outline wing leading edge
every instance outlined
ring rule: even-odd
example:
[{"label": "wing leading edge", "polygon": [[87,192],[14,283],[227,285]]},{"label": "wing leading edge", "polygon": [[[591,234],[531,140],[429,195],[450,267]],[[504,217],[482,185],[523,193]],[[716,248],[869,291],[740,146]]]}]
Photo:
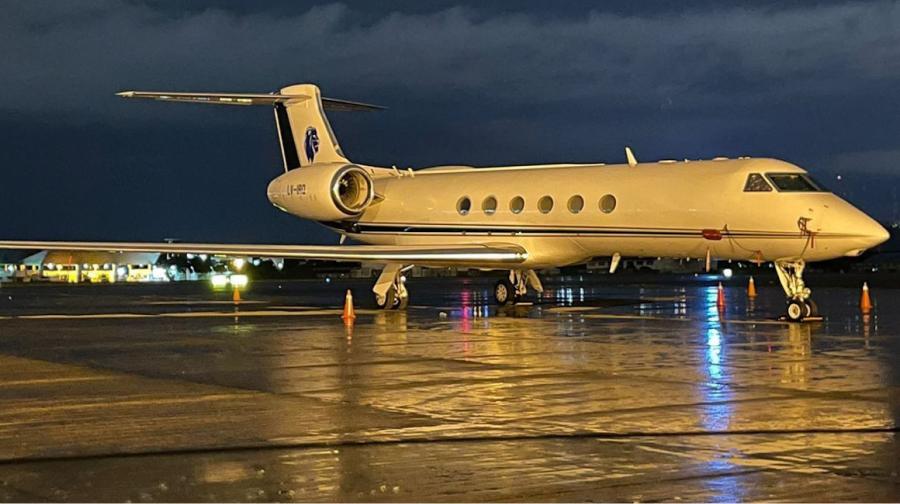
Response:
[{"label": "wing leading edge", "polygon": [[81,251],[185,253],[232,256],[248,256],[356,262],[366,261],[388,263],[406,263],[422,265],[456,265],[487,266],[499,264],[516,264],[526,261],[528,254],[524,248],[510,244],[463,244],[440,246],[351,245],[345,246],[313,246],[234,244],[119,242],[11,241],[0,241],[0,249],[62,250]]}]

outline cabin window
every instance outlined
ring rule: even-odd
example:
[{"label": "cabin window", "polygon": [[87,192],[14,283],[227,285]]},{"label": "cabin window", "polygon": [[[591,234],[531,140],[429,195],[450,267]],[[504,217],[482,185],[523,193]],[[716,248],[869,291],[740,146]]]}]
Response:
[{"label": "cabin window", "polygon": [[552,196],[543,196],[538,202],[538,208],[541,213],[546,214],[553,210],[554,202]]},{"label": "cabin window", "polygon": [[463,196],[463,197],[459,199],[456,206],[457,210],[460,215],[467,215],[471,209],[471,200],[467,196]]},{"label": "cabin window", "polygon": [[482,207],[483,212],[487,215],[492,215],[496,212],[497,208],[497,199],[493,196],[489,196],[483,200]]},{"label": "cabin window", "polygon": [[773,189],[761,174],[757,173],[750,173],[744,186],[744,192],[771,192]]},{"label": "cabin window", "polygon": [[767,173],[766,175],[771,182],[775,185],[779,192],[821,192],[824,190],[814,182],[810,177],[805,174],[799,173]]},{"label": "cabin window", "polygon": [[578,195],[573,195],[568,201],[567,206],[569,211],[574,214],[580,213],[584,207],[584,200],[582,196]]},{"label": "cabin window", "polygon": [[614,211],[617,205],[617,201],[615,197],[610,194],[605,194],[599,201],[599,206],[600,210],[604,213],[610,213]]},{"label": "cabin window", "polygon": [[509,207],[511,212],[515,214],[519,214],[524,210],[525,204],[524,199],[520,196],[515,196],[510,202]]}]

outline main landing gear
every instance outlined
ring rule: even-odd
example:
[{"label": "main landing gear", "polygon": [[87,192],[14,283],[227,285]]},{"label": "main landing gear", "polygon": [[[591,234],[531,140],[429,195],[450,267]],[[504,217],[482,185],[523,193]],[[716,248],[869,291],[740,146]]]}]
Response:
[{"label": "main landing gear", "polygon": [[494,297],[498,305],[503,306],[517,303],[526,296],[529,284],[538,293],[543,292],[543,287],[536,273],[532,270],[511,270],[508,276],[499,280],[495,285],[494,290]]},{"label": "main landing gear", "polygon": [[811,290],[805,286],[802,276],[805,265],[804,259],[790,261],[782,260],[774,263],[780,282],[788,298],[786,312],[786,318],[791,321],[796,321],[819,316],[817,304],[810,298]]},{"label": "main landing gear", "polygon": [[[404,273],[413,267],[399,264],[388,264],[381,272],[372,290],[375,295],[376,306],[385,310],[403,310],[408,306],[409,298],[409,292],[406,287]],[[494,290],[495,301],[501,306],[515,304],[526,296],[528,285],[539,293],[544,292],[540,280],[534,270],[511,270],[508,275],[496,283]]]},{"label": "main landing gear", "polygon": [[405,286],[405,278],[402,274],[413,266],[405,266],[398,264],[388,264],[382,271],[373,289],[375,296],[376,304],[379,308],[387,310],[402,310],[407,307],[409,300],[409,292]]}]

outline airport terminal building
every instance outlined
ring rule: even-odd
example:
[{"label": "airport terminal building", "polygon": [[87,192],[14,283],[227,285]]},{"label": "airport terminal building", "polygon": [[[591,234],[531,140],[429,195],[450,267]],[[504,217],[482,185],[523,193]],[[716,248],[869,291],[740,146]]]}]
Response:
[{"label": "airport terminal building", "polygon": [[0,281],[33,282],[94,283],[138,282],[158,279],[159,272],[156,266],[160,253],[131,253],[76,251],[41,251],[24,257],[15,257],[7,254],[0,258]]}]

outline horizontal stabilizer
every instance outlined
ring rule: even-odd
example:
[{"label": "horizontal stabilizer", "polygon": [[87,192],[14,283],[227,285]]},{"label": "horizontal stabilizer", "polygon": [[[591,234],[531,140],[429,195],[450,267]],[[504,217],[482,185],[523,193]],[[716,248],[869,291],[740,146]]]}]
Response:
[{"label": "horizontal stabilizer", "polygon": [[[309,100],[312,96],[302,94],[258,93],[212,93],[137,91],[124,91],[115,94],[120,97],[128,98],[153,99],[151,100],[226,105],[240,105],[244,106],[257,105],[267,105],[271,106],[277,103],[297,103]],[[322,97],[321,101],[326,110],[342,111],[362,111],[383,110],[385,107],[357,102]]]},{"label": "horizontal stabilizer", "polygon": [[368,245],[346,246],[313,246],[236,244],[168,243],[125,242],[71,242],[49,241],[0,241],[0,249],[58,250],[77,251],[134,252],[185,253],[231,256],[270,257],[297,259],[326,260],[349,262],[367,261],[387,263],[392,262],[426,265],[441,265],[450,264],[471,265],[522,263],[527,257],[527,252],[519,246],[510,244],[466,244],[422,246]]}]

